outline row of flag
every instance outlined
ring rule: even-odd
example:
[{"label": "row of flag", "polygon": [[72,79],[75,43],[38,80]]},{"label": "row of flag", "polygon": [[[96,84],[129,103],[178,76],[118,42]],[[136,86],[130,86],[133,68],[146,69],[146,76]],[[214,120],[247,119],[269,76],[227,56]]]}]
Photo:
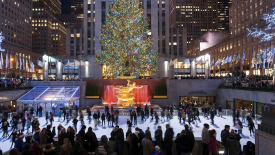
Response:
[{"label": "row of flag", "polygon": [[[256,56],[253,56],[252,62],[252,66],[250,67],[254,68],[254,66],[257,70],[257,64],[261,64],[261,63],[265,64],[267,62],[269,66],[269,64],[274,58],[274,48],[273,46],[272,50],[268,49],[263,50],[265,51],[261,51],[257,54],[257,58]],[[222,58],[219,59],[215,62],[214,58],[211,62],[210,66],[212,67],[214,64],[214,68],[215,67],[220,64],[223,65],[227,63],[235,62],[237,64],[241,57],[240,53],[236,54],[238,55],[234,55],[232,58],[232,55]],[[245,61],[245,52],[243,52],[242,63],[243,65]],[[264,70],[265,69],[265,65],[263,65]]]},{"label": "row of flag", "polygon": [[[25,70],[29,72],[34,72],[35,68],[34,64],[33,64],[32,60],[31,60],[28,58],[22,57],[16,53],[15,55],[15,68],[21,70]],[[13,60],[14,60],[11,53],[6,52],[5,68],[10,68],[10,69],[14,68],[14,67],[13,64],[14,66]],[[3,52],[1,52],[0,61],[0,69],[3,69],[4,65],[3,54]]]}]

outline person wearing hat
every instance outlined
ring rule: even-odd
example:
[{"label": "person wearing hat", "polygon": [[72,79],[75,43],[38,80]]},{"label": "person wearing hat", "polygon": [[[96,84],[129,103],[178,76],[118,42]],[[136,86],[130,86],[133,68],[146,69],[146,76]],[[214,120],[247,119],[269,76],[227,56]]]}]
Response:
[{"label": "person wearing hat", "polygon": [[31,152],[35,155],[41,155],[41,152],[39,148],[39,142],[38,141],[34,141],[32,146],[30,150],[31,150]]},{"label": "person wearing hat", "polygon": [[33,142],[33,139],[32,138],[33,134],[32,133],[28,133],[26,137],[25,136],[25,140],[26,144],[30,144],[30,146]]},{"label": "person wearing hat", "polygon": [[156,144],[154,152],[153,151],[152,155],[164,155],[161,151],[159,146],[157,145]]},{"label": "person wearing hat", "polygon": [[22,153],[23,143],[24,134],[22,133],[18,133],[16,138],[18,139],[13,143],[15,143],[14,148],[17,148],[20,153]]},{"label": "person wearing hat", "polygon": [[40,128],[36,128],[35,131],[35,135],[34,133],[33,138],[34,140],[39,142],[40,141],[40,137],[39,132],[40,134]]}]

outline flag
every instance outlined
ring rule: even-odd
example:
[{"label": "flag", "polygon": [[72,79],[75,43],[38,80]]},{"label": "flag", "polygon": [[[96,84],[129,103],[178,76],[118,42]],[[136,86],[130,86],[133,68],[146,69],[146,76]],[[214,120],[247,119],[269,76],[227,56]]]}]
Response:
[{"label": "flag", "polygon": [[172,64],[172,59],[171,59],[169,64],[168,65],[168,71],[169,69]]},{"label": "flag", "polygon": [[214,59],[213,59],[210,65],[210,69],[212,67],[214,63]]},{"label": "flag", "polygon": [[38,64],[38,66],[42,67],[43,69],[43,63],[39,60],[37,60]]},{"label": "flag", "polygon": [[73,66],[69,61],[68,59],[68,65],[73,68],[74,68],[74,64]]},{"label": "flag", "polygon": [[3,57],[2,53],[4,52],[1,52],[1,56],[0,65],[0,69],[2,69],[3,65]]},{"label": "flag", "polygon": [[270,60],[271,62],[274,58],[274,46],[272,49],[271,56],[271,60]]},{"label": "flag", "polygon": [[25,70],[25,57],[24,56],[22,57],[23,61],[23,70]]},{"label": "flag", "polygon": [[232,55],[228,58],[228,62],[231,62],[232,60]]},{"label": "flag", "polygon": [[8,52],[6,54],[6,70],[8,67],[9,61]]},{"label": "flag", "polygon": [[75,64],[79,66],[81,66],[81,63],[79,61],[75,60],[74,59]]},{"label": "flag", "polygon": [[243,52],[243,55],[242,64],[244,64],[245,58],[245,52]]},{"label": "flag", "polygon": [[10,53],[10,68],[13,68],[13,59],[12,61],[13,57],[12,59],[12,53]]},{"label": "flag", "polygon": [[80,66],[85,66],[85,62],[81,60],[80,62]]},{"label": "flag", "polygon": [[19,66],[19,70],[21,70],[22,60],[21,59],[21,55],[19,55],[19,59],[20,63]]}]

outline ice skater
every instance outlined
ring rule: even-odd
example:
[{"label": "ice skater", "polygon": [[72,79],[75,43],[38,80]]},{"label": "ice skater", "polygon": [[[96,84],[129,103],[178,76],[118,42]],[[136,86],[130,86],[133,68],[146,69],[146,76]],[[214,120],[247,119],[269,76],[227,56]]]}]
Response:
[{"label": "ice skater", "polygon": [[84,125],[85,124],[84,121],[84,117],[82,112],[81,111],[80,116],[81,124]]},{"label": "ice skater", "polygon": [[73,120],[73,124],[74,128],[76,131],[77,133],[77,125],[78,121],[76,115]]},{"label": "ice skater", "polygon": [[93,116],[95,129],[97,126],[98,117],[96,112],[94,112]]},{"label": "ice skater", "polygon": [[111,120],[111,116],[109,112],[107,112],[107,117],[108,127],[109,125]]},{"label": "ice skater", "polygon": [[11,136],[12,138],[12,142],[10,150],[12,147],[14,142],[15,142],[17,134],[16,130],[13,130],[9,137],[8,136],[8,140]]},{"label": "ice skater", "polygon": [[158,124],[159,122],[159,117],[156,111],[155,114],[155,120],[156,120],[155,124]]},{"label": "ice skater", "polygon": [[214,122],[214,118],[215,114],[214,115],[214,110],[211,110],[210,115],[211,119],[211,123],[213,126]]},{"label": "ice skater", "polygon": [[48,111],[45,111],[45,114],[46,124],[48,124],[49,115],[48,117]]},{"label": "ice skater", "polygon": [[105,127],[105,114],[103,113],[102,112],[101,119],[102,124],[101,124],[103,127],[103,123]]},{"label": "ice skater", "polygon": [[134,121],[134,125],[137,125],[137,114],[134,110],[133,115]]},{"label": "ice skater", "polygon": [[144,110],[141,110],[141,121],[144,121],[142,122],[146,121],[145,116]]},{"label": "ice skater", "polygon": [[7,138],[8,136],[8,131],[9,123],[6,121],[5,121],[0,129],[3,129],[3,133],[2,138]]},{"label": "ice skater", "polygon": [[166,111],[162,110],[161,115],[161,121],[164,122],[165,120],[165,112]]},{"label": "ice skater", "polygon": [[51,127],[53,122],[54,121],[53,117],[53,113],[51,111],[50,114],[50,121]]},{"label": "ice skater", "polygon": [[252,136],[251,131],[253,134],[254,137],[254,132],[255,126],[253,121],[251,120],[250,119],[248,126],[250,132],[250,136]]}]

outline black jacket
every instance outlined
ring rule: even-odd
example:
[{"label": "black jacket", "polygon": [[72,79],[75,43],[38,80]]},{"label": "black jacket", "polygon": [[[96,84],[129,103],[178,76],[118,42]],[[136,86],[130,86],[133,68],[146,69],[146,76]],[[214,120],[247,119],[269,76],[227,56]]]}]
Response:
[{"label": "black jacket", "polygon": [[130,150],[130,154],[133,155],[137,155],[139,152],[138,148],[139,138],[135,135],[137,134],[132,133],[134,134],[131,134]]},{"label": "black jacket", "polygon": [[174,132],[172,128],[168,128],[165,132],[164,141],[164,145],[167,147],[172,147],[173,141]]},{"label": "black jacket", "polygon": [[180,135],[182,136],[177,137],[175,141],[176,144],[177,142],[178,148],[179,150],[184,153],[187,153],[192,151],[192,141],[189,136],[185,135]]},{"label": "black jacket", "polygon": [[222,129],[221,136],[222,143],[225,147],[226,145],[226,141],[229,136],[229,131],[224,129],[223,131]]},{"label": "black jacket", "polygon": [[116,134],[115,138],[116,144],[123,144],[124,140],[124,134],[122,129],[120,127],[117,132],[116,130]]},{"label": "black jacket", "polygon": [[189,130],[185,130],[187,134],[188,138],[189,137],[191,141],[191,152],[192,152],[195,142],[195,138],[193,132],[192,132]]},{"label": "black jacket", "polygon": [[29,150],[25,150],[27,151],[22,152],[22,155],[34,155],[34,153]]}]

